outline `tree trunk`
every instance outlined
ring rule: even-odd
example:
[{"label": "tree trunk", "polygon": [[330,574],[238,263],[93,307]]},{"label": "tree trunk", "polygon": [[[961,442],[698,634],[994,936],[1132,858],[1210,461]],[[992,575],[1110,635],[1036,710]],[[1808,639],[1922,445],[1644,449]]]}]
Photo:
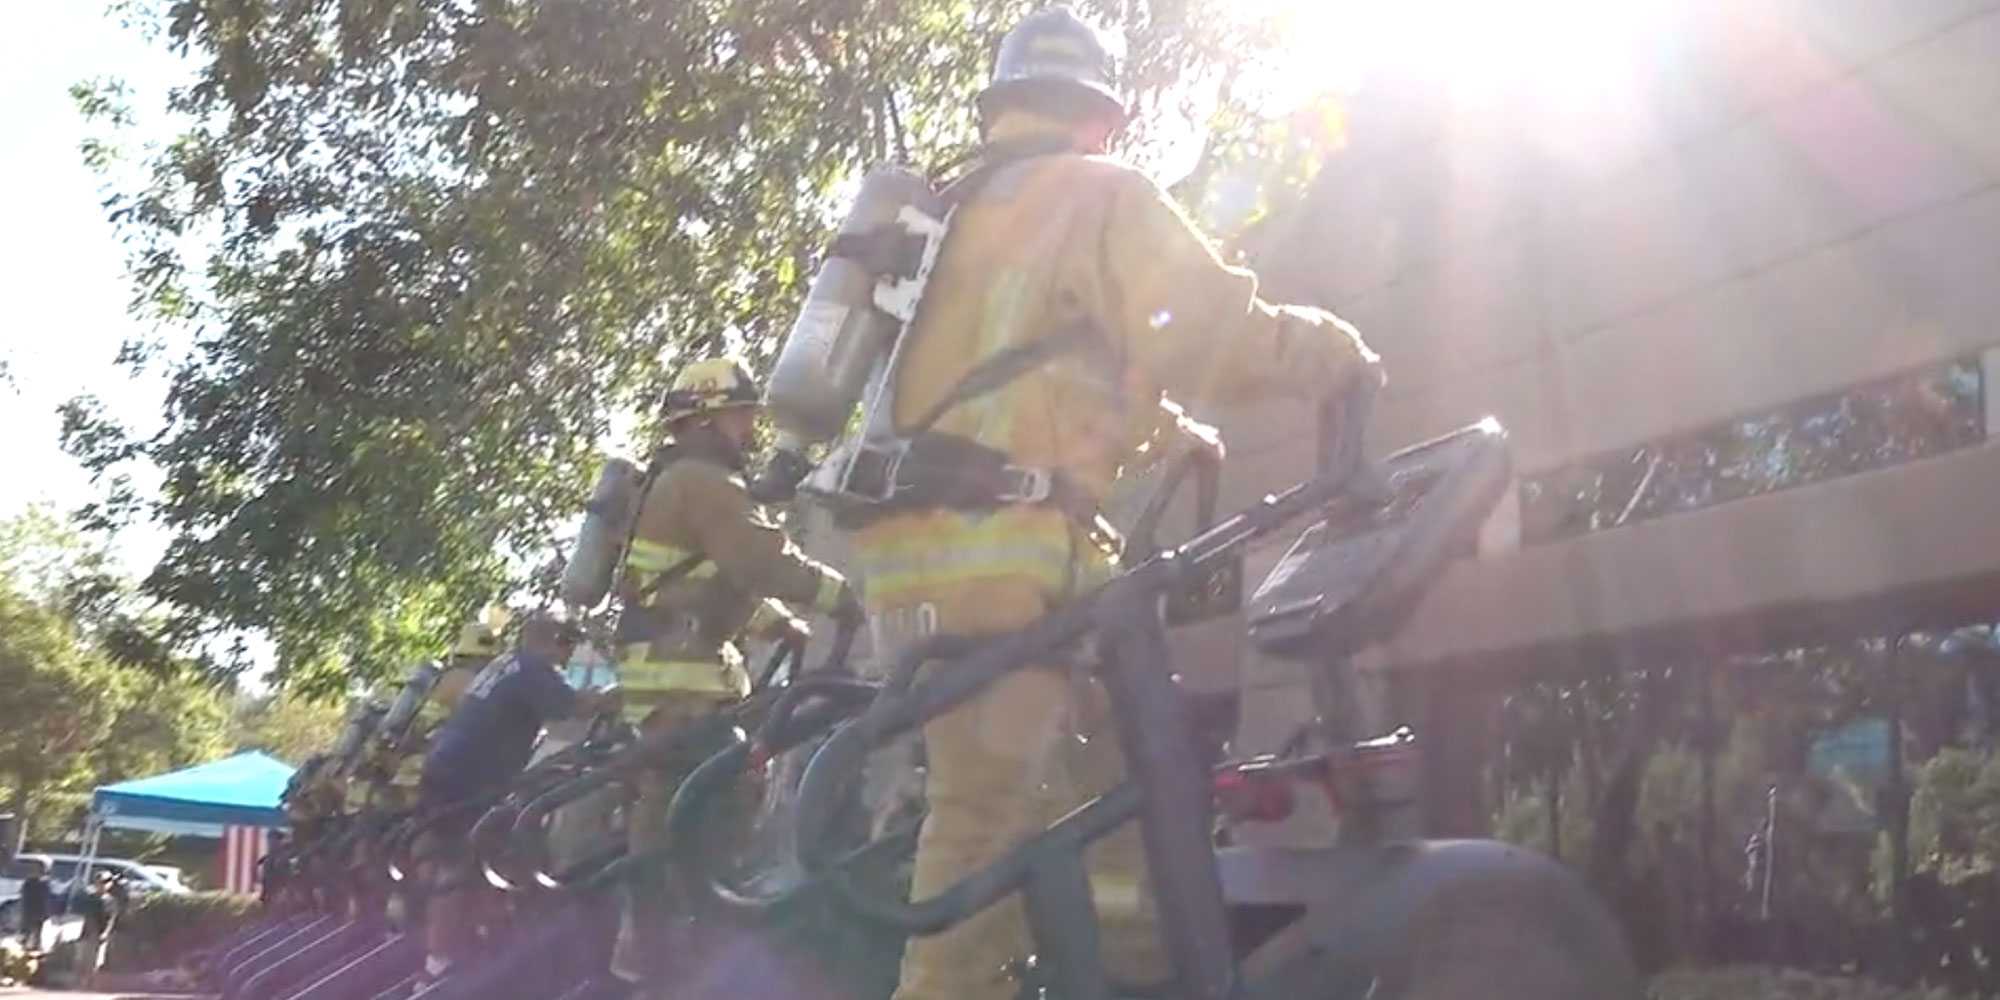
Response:
[{"label": "tree trunk", "polygon": [[1587,870],[1593,883],[1607,890],[1618,883],[1637,832],[1636,813],[1648,759],[1655,744],[1673,692],[1669,679],[1678,675],[1662,670],[1651,670],[1641,674],[1630,725],[1625,728],[1622,744],[1600,798],[1591,803],[1594,830]]},{"label": "tree trunk", "polygon": [[1562,838],[1561,834],[1562,806],[1561,794],[1563,777],[1563,770],[1553,767],[1547,772],[1545,802],[1547,814],[1549,855],[1559,861],[1562,857]]},{"label": "tree trunk", "polygon": [[1604,783],[1602,763],[1604,756],[1601,751],[1599,738],[1600,728],[1599,721],[1586,696],[1580,690],[1576,710],[1579,714],[1577,753],[1577,763],[1582,799],[1586,810],[1594,809],[1600,800]]},{"label": "tree trunk", "polygon": [[30,823],[29,805],[31,788],[30,783],[25,776],[17,776],[13,790],[10,796],[7,812],[14,817],[15,827],[13,831],[14,843],[4,845],[5,850],[0,852],[11,856],[19,853],[25,847],[27,831]]},{"label": "tree trunk", "polygon": [[1890,848],[1889,898],[1891,913],[1890,965],[1892,978],[1899,983],[1909,978],[1908,950],[1905,944],[1910,917],[1908,903],[1910,789],[1905,771],[1904,734],[1904,679],[1901,669],[1907,664],[1901,655],[1902,641],[1891,639],[1882,661],[1884,701],[1889,724],[1887,774],[1882,813]]},{"label": "tree trunk", "polygon": [[1717,816],[1715,758],[1725,742],[1719,733],[1715,709],[1714,675],[1712,666],[1704,663],[1696,679],[1699,684],[1699,806],[1698,879],[1696,884],[1695,935],[1695,960],[1708,960],[1709,937],[1708,930],[1720,908],[1716,901],[1716,874],[1715,849],[1719,836]]}]

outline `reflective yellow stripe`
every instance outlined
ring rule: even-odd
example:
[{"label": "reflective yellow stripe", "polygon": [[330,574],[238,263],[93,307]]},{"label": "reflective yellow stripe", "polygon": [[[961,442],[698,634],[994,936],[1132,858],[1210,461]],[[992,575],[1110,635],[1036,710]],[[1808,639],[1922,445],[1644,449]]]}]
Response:
[{"label": "reflective yellow stripe", "polygon": [[1073,528],[1056,512],[1024,508],[996,512],[974,521],[966,515],[935,515],[935,530],[915,523],[880,526],[885,530],[857,540],[853,549],[873,607],[895,607],[923,597],[936,588],[982,579],[1017,576],[1054,591],[1070,583],[1087,588],[1108,577],[1110,565],[1101,552],[1087,542],[1073,539]]},{"label": "reflective yellow stripe", "polygon": [[[634,538],[624,562],[628,570],[641,573],[665,572],[692,557],[695,553],[673,546]],[[686,571],[686,577],[693,579],[706,579],[714,576],[717,571],[713,561],[704,560]]]},{"label": "reflective yellow stripe", "polygon": [[651,661],[643,663],[621,664],[619,674],[621,688],[628,692],[675,691],[727,691],[733,687],[726,681],[727,667],[715,662],[691,661]]},{"label": "reflective yellow stripe", "polygon": [[391,779],[391,784],[402,788],[414,788],[419,784],[423,765],[423,755],[412,755],[402,759]]},{"label": "reflective yellow stripe", "polygon": [[837,574],[829,573],[822,578],[814,602],[817,609],[823,612],[830,613],[836,610],[841,595],[845,587],[845,580]]},{"label": "reflective yellow stripe", "polygon": [[745,631],[753,633],[775,626],[786,619],[788,611],[775,601],[767,599],[757,603],[745,627]]},{"label": "reflective yellow stripe", "polygon": [[625,716],[635,721],[644,717],[661,698],[677,693],[695,692],[741,698],[748,693],[749,678],[742,666],[740,652],[728,644],[718,651],[718,659],[700,660],[648,660],[648,644],[637,644],[625,648],[617,666],[618,683],[623,695]]},{"label": "reflective yellow stripe", "polygon": [[1091,879],[1092,899],[1100,915],[1129,917],[1149,914],[1152,908],[1150,903],[1137,880],[1107,878],[1094,874]]}]

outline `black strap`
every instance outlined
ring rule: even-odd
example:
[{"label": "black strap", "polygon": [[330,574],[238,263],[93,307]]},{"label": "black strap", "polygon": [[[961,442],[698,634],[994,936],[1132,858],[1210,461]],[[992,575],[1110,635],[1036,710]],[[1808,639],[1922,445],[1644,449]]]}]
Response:
[{"label": "black strap", "polygon": [[[705,554],[694,553],[657,574],[635,591],[633,604],[642,606],[648,603],[661,589],[691,573],[709,560]],[[636,504],[641,509],[663,471],[680,457],[678,448],[671,444],[656,453],[648,468]],[[636,509],[616,563],[621,571],[630,555],[631,546],[635,540],[639,517]]]},{"label": "black strap", "polygon": [[991,144],[981,151],[978,161],[962,175],[943,186],[941,198],[947,206],[955,208],[974,197],[1002,168],[1031,159],[1052,155],[1073,154],[1077,152],[1073,143],[1066,135],[1040,135],[1004,143]]},{"label": "black strap", "polygon": [[[1081,322],[1036,341],[1010,346],[982,361],[965,373],[951,389],[904,433],[911,438],[927,433],[943,416],[959,405],[993,393],[1061,356],[1101,342],[1095,326]],[[948,205],[956,207],[976,196],[1002,168],[1043,156],[1076,152],[1067,136],[1043,135],[991,146],[976,165],[964,175],[947,186],[942,196]]]},{"label": "black strap", "polygon": [[1027,482],[1027,473],[1047,475],[1046,498],[1036,501],[1058,509],[1101,547],[1114,551],[1123,544],[1116,531],[1100,516],[1095,499],[1073,485],[1060,469],[1031,470],[1013,465],[1005,453],[959,435],[931,432],[909,438],[908,449],[896,464],[872,466],[873,477],[863,491],[886,498],[876,503],[835,512],[835,523],[850,530],[896,512],[919,509],[987,510],[1024,500],[1003,500]]},{"label": "black strap", "polygon": [[1097,329],[1088,323],[1080,323],[1041,339],[1011,346],[989,357],[969,370],[909,428],[906,434],[912,437],[927,433],[945,415],[958,406],[993,393],[1064,355],[1080,351],[1100,341]]},{"label": "black strap", "polygon": [[[837,234],[826,251],[831,256],[853,260],[869,273],[878,277],[912,278],[916,274],[926,242],[925,235],[909,232],[892,221],[864,231]],[[958,178],[946,185],[939,198],[947,208],[954,208],[973,197],[1001,168],[1036,157],[1072,152],[1073,148],[1067,137],[1039,136],[1021,141],[991,146],[982,151],[979,162]]]}]

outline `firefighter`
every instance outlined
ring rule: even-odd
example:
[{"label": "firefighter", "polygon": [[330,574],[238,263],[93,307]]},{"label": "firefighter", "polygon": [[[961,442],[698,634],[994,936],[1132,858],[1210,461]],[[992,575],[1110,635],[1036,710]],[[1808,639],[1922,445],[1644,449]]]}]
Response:
[{"label": "firefighter", "polygon": [[367,795],[361,805],[385,808],[403,808],[415,803],[424,760],[432,740],[470,682],[487,664],[506,650],[500,634],[488,623],[475,621],[464,626],[440,673],[404,734],[382,734],[386,739],[371,740],[370,760],[365,771],[368,780]]},{"label": "firefighter", "polygon": [[[977,108],[984,146],[970,174],[977,187],[944,192],[959,203],[889,385],[890,413],[907,449],[886,490],[895,496],[848,523],[879,656],[888,657],[924,634],[988,635],[1024,628],[1112,572],[1114,546],[1096,512],[1113,479],[1153,429],[1161,394],[1193,404],[1226,404],[1276,395],[1320,401],[1380,377],[1373,355],[1353,328],[1326,311],[1263,301],[1252,272],[1228,265],[1162,189],[1135,169],[1104,154],[1129,113],[1117,89],[1114,56],[1097,31],[1065,6],[1032,13],[1004,38]],[[1015,673],[924,730],[927,812],[917,851],[912,899],[931,896],[1113,783],[1124,770],[1102,690],[1068,662]],[[1014,972],[1031,951],[1019,901],[1010,901],[937,936],[913,938],[905,954],[896,1000],[997,1000],[1015,995]],[[1099,843],[1090,858],[1107,966],[1120,981],[1154,984],[1166,978],[1136,828]]]},{"label": "firefighter", "polygon": [[592,715],[616,703],[617,690],[578,692],[567,684],[563,671],[581,636],[578,629],[550,614],[539,613],[524,620],[514,649],[486,664],[467,684],[423,759],[416,804],[427,820],[416,850],[428,897],[425,909],[427,956],[423,978],[433,981],[470,950],[472,927],[464,908],[471,878],[465,839],[483,811],[479,806],[500,792],[528,763],[543,729],[555,720]]},{"label": "firefighter", "polygon": [[[779,602],[857,623],[860,603],[840,574],[803,554],[751,499],[743,475],[760,405],[760,390],[742,366],[725,357],[694,362],[679,373],[663,407],[664,443],[652,458],[650,482],[641,498],[620,575],[621,615],[617,626],[618,674],[626,711],[647,737],[678,729],[748,694],[752,683],[734,639],[747,630],[769,636],[796,634],[804,627]],[[629,889],[611,970],[627,982],[657,982],[667,973],[663,957],[683,910],[671,899],[668,881],[652,875]],[[637,804],[627,815],[628,846],[634,854],[657,855],[663,848],[665,810],[680,779],[701,757],[662,761],[639,778]],[[746,784],[725,827],[733,829],[751,817],[755,788]]]},{"label": "firefighter", "polygon": [[[424,682],[412,678],[402,697],[415,695],[421,699],[412,715],[398,725],[392,711],[366,741],[363,760],[348,783],[347,803],[360,811],[381,814],[397,813],[419,804],[419,786],[425,759],[432,741],[473,677],[507,648],[497,630],[486,622],[472,621],[461,629],[457,641],[427,689],[414,686]],[[420,897],[422,887],[403,881],[392,886],[385,904],[389,922],[400,927],[416,916],[424,904],[409,891]],[[375,868],[387,862],[386,857],[370,857],[367,862]],[[418,677],[437,666],[427,666],[419,671]],[[359,849],[368,850],[367,841]]]}]

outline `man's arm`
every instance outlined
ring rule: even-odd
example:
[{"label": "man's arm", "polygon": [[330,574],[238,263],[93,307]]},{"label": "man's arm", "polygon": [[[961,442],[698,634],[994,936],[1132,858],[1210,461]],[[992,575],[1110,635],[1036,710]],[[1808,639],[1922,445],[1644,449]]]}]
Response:
[{"label": "man's arm", "polygon": [[1354,328],[1326,310],[1270,303],[1258,296],[1257,277],[1248,270],[1227,265],[1202,233],[1164,190],[1136,171],[1122,170],[1104,179],[1112,195],[1101,250],[1098,302],[1101,314],[1141,371],[1177,399],[1224,403],[1243,402],[1271,392],[1314,400],[1337,393],[1377,360]]},{"label": "man's arm", "polygon": [[852,600],[842,575],[808,556],[757,509],[740,480],[718,467],[691,462],[675,480],[684,493],[686,523],[699,535],[700,546],[725,579],[740,590],[760,599],[771,598],[833,614],[841,613]]},{"label": "man's arm", "polygon": [[523,686],[524,694],[537,717],[544,723],[572,717],[580,712],[583,707],[578,692],[569,686],[554,666],[546,663],[522,661],[518,680]]},{"label": "man's arm", "polygon": [[746,626],[745,632],[753,635],[775,639],[806,638],[810,636],[810,627],[784,603],[774,598],[766,598],[759,602]]}]

